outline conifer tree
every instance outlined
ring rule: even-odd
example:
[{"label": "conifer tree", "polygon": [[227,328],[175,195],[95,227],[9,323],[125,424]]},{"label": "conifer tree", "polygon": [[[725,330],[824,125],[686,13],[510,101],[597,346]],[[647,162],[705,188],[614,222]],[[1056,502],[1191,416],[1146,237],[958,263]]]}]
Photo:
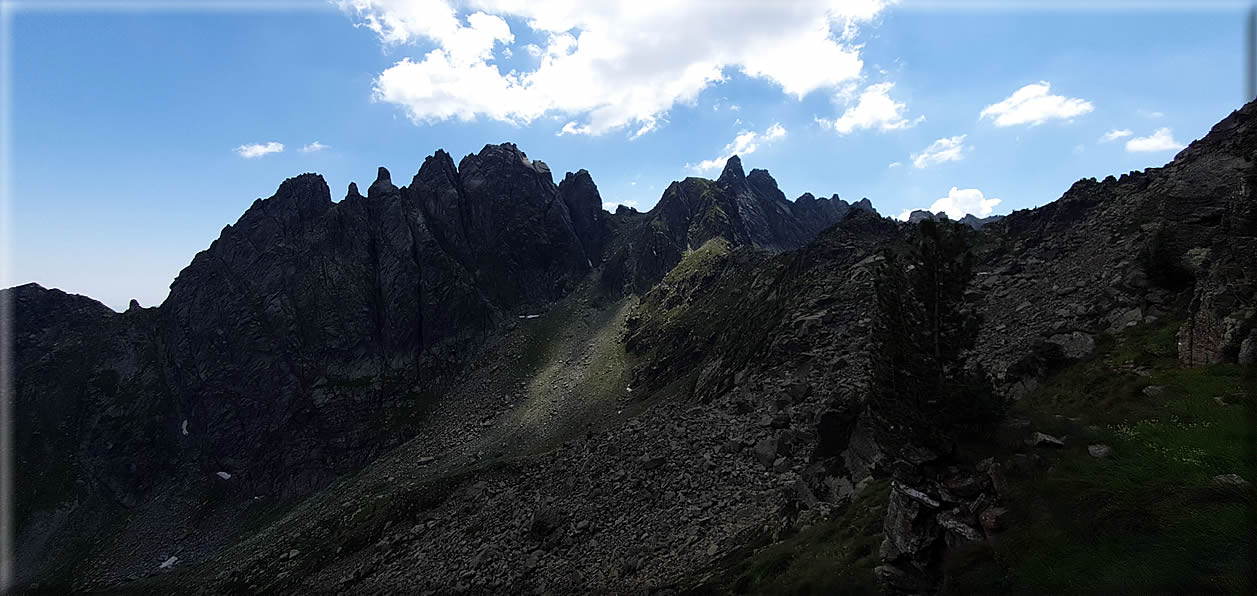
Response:
[{"label": "conifer tree", "polygon": [[887,250],[876,276],[876,308],[871,335],[872,363],[869,408],[881,432],[928,447],[943,448],[958,436],[980,431],[1002,415],[1002,408],[984,371],[970,363],[968,355],[976,340],[980,318],[965,296],[973,276],[972,231],[966,226],[947,221],[925,220],[918,225],[910,241],[899,252]]}]

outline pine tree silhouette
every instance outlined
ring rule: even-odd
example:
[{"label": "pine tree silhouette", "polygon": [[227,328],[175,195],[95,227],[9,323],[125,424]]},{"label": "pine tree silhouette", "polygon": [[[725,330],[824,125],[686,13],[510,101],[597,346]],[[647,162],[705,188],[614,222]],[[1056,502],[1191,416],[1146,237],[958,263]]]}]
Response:
[{"label": "pine tree silhouette", "polygon": [[955,222],[926,220],[918,225],[911,239],[899,252],[887,250],[875,277],[876,307],[871,333],[872,369],[868,406],[882,434],[927,447],[945,449],[955,438],[984,430],[1001,416],[1003,409],[984,370],[970,364],[968,356],[975,343],[981,318],[966,298],[966,290],[974,276],[971,243],[972,230]]}]

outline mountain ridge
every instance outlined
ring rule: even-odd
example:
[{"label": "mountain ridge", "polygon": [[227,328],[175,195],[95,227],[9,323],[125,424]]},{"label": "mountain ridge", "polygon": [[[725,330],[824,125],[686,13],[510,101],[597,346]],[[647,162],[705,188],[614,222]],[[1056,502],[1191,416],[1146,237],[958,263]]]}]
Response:
[{"label": "mountain ridge", "polygon": [[[259,199],[181,272],[161,306],[117,313],[88,298],[28,284],[3,291],[15,301],[19,469],[18,524],[25,543],[52,547],[20,549],[23,579],[75,570],[76,588],[111,589],[154,573],[157,564],[95,538],[116,514],[137,534],[193,544],[158,508],[182,502],[204,520],[261,496],[279,503],[306,503],[242,542],[221,534],[205,545],[179,551],[190,571],[150,577],[158,586],[298,592],[315,588],[314,578],[380,592],[413,586],[416,571],[435,589],[493,576],[473,573],[482,563],[533,587],[558,586],[574,564],[614,589],[663,588],[752,535],[783,536],[793,526],[841,507],[872,478],[918,469],[894,446],[871,440],[860,410],[872,269],[880,251],[902,240],[911,225],[879,217],[868,203],[804,196],[788,202],[765,170],[745,172],[735,156],[716,180],[689,178],[671,183],[651,211],[606,213],[589,172],[571,173],[556,185],[547,166],[506,143],[454,162],[443,150],[426,159],[408,186],[398,188],[383,167],[363,197],[354,183],[339,203],[317,173],[288,178],[269,199]],[[1257,108],[1251,103],[1227,117],[1163,168],[1076,183],[1055,202],[988,223],[978,232],[976,302],[984,317],[976,354],[1008,395],[1025,395],[1058,363],[1087,355],[1099,337],[1143,322],[1182,316],[1179,355],[1185,365],[1237,361],[1256,340],[1252,251],[1257,249],[1256,179]],[[470,408],[460,432],[488,432],[509,409],[494,400],[563,389],[561,371],[596,354],[624,359],[603,365],[630,380],[606,401],[638,415],[572,435],[555,449],[517,460],[487,453],[430,473],[415,437],[442,408]],[[909,558],[932,570],[944,539],[983,529],[919,510],[921,524],[896,527],[909,505],[895,487],[885,535],[899,549],[882,561],[889,583],[910,577]],[[592,336],[614,345],[616,317],[624,323],[623,350],[551,352],[545,337]],[[1180,287],[1159,287],[1141,263],[1150,257],[1182,263],[1192,281]],[[494,379],[520,365],[525,379],[481,397],[476,378]],[[477,359],[514,328],[543,339],[504,344],[499,361]],[[957,498],[928,480],[895,477],[930,500]],[[645,527],[668,558],[633,549]],[[990,489],[992,481],[970,469],[952,480]],[[632,515],[609,520],[607,494]],[[546,317],[547,306],[598,316]],[[341,494],[391,499],[378,504],[338,499]],[[600,321],[581,335],[566,327],[586,319]],[[465,403],[450,404],[441,397],[456,388]],[[62,555],[77,549],[98,554],[78,560]],[[355,487],[357,469],[375,484]],[[978,508],[967,496],[949,503]],[[205,566],[222,554],[222,571]]]},{"label": "mountain ridge", "polygon": [[[19,527],[27,526],[36,507],[69,499],[114,501],[128,508],[147,498],[159,477],[228,474],[241,491],[297,498],[358,467],[414,433],[424,409],[454,381],[467,360],[519,312],[528,312],[562,299],[600,264],[626,222],[604,211],[596,184],[586,170],[570,173],[556,185],[545,162],[531,159],[509,142],[464,157],[457,166],[442,149],[425,159],[408,186],[396,187],[388,169],[380,166],[364,197],[354,182],[337,202],[320,174],[306,173],[284,180],[271,197],[256,200],[176,276],[167,299],[155,307],[117,312],[93,300],[30,284],[4,291],[17,298],[18,332],[35,341],[19,350],[19,404],[42,400],[41,415],[20,420],[18,446],[24,469],[60,469],[19,496]],[[46,443],[67,422],[81,428],[82,438],[71,443]],[[772,230],[753,230],[735,219],[739,243],[772,238]],[[132,465],[147,452],[164,453],[145,467]],[[71,346],[57,340],[64,335],[78,338]],[[58,386],[57,378],[80,380]],[[609,285],[612,297],[623,289]]]}]

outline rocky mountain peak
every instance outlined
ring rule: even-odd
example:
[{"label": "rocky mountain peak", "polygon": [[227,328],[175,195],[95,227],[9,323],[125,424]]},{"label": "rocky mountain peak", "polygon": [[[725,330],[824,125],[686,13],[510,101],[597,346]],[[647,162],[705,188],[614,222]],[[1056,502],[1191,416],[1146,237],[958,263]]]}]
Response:
[{"label": "rocky mountain peak", "polygon": [[[549,168],[543,161],[530,159],[513,143],[507,142],[496,145],[490,144],[485,145],[479,153],[475,154],[474,161],[480,168],[489,171],[499,169],[509,169],[521,166],[528,170],[548,177],[551,173]],[[468,159],[474,156],[470,155],[459,164],[459,171],[464,171],[468,164]]]},{"label": "rocky mountain peak", "polygon": [[[908,223],[917,223],[929,219],[935,219],[936,215],[927,210],[917,209],[919,210],[914,210],[909,214]],[[946,214],[943,213],[938,216],[942,219],[947,219]]]},{"label": "rocky mountain peak", "polygon": [[298,219],[306,219],[320,215],[332,206],[330,189],[321,175],[312,173],[306,173],[286,180],[279,187],[269,203],[279,212],[290,216],[295,214]]},{"label": "rocky mountain peak", "polygon": [[450,154],[439,148],[434,154],[426,158],[416,174],[412,183],[412,187],[422,183],[427,184],[436,184],[445,183],[455,186],[458,179],[458,171]]},{"label": "rocky mountain peak", "polygon": [[567,172],[564,177],[563,181],[560,183],[579,184],[593,184],[592,178],[588,171],[582,168],[576,172]]},{"label": "rocky mountain peak", "polygon": [[786,201],[784,194],[781,192],[775,179],[765,169],[752,169],[747,177],[747,181],[751,186],[763,199],[771,201],[780,202]]},{"label": "rocky mountain peak", "polygon": [[568,172],[558,187],[559,196],[569,212],[574,230],[584,249],[590,263],[595,263],[601,260],[606,243],[610,235],[610,227],[603,209],[601,196],[589,172],[582,169],[574,173]]},{"label": "rocky mountain peak", "polygon": [[[161,306],[120,315],[95,300],[29,284],[0,292],[14,307],[18,543],[37,545],[27,573],[48,591],[233,593],[414,592],[563,591],[569,578],[600,578],[602,592],[651,592],[697,572],[731,578],[742,542],[774,527],[772,539],[836,516],[883,517],[859,537],[866,581],[906,582],[948,560],[946,550],[1030,523],[1019,494],[998,487],[1049,470],[1047,439],[975,465],[894,442],[872,432],[863,396],[869,385],[868,327],[878,300],[872,273],[883,250],[907,242],[908,227],[878,215],[870,202],[802,195],[786,201],[772,176],[730,157],[718,182],[696,177],[673,183],[646,214],[621,206],[610,216],[589,171],[568,172],[557,186],[548,167],[509,144],[490,145],[458,164],[443,150],[426,159],[409,187],[398,189],[382,167],[365,200],[351,182],[348,200],[333,205],[324,178],[310,173],[286,180],[270,199],[260,199],[179,275]],[[1257,202],[1254,197],[1257,108],[1246,105],[1164,167],[1074,185],[1060,201],[1012,214],[980,233],[974,256],[982,324],[973,358],[1019,392],[1048,372],[1043,360],[1086,356],[1098,335],[1146,322],[1186,320],[1176,337],[1183,364],[1252,363],[1257,343]],[[1156,287],[1138,260],[1152,250],[1189,268],[1194,281],[1178,291]],[[1210,385],[1200,400],[1221,418],[1236,405]],[[1163,387],[1146,386],[1137,400],[1164,399]],[[893,593],[933,593],[926,581]],[[1121,364],[1122,388],[1141,371]],[[1083,458],[1083,428],[1068,450]],[[1114,454],[1138,456],[1134,445],[1117,444]],[[620,405],[650,405],[620,419]],[[614,296],[615,283],[643,296]],[[1165,227],[1175,232],[1161,247],[1156,234]]]},{"label": "rocky mountain peak", "polygon": [[376,180],[372,183],[368,189],[368,197],[373,199],[398,192],[398,188],[392,183],[390,173],[384,166],[379,167]]},{"label": "rocky mountain peak", "polygon": [[[909,214],[908,223],[917,223],[927,220],[950,220],[949,216],[944,212],[934,213],[928,210],[914,210]],[[981,228],[987,224],[1002,219],[1002,215],[993,215],[983,218],[979,218],[971,214],[967,214],[957,221],[957,222],[968,226],[976,230]]]},{"label": "rocky mountain peak", "polygon": [[743,181],[746,179],[741,160],[737,155],[733,155],[727,161],[721,174],[717,180],[717,183],[722,183],[731,184]]}]

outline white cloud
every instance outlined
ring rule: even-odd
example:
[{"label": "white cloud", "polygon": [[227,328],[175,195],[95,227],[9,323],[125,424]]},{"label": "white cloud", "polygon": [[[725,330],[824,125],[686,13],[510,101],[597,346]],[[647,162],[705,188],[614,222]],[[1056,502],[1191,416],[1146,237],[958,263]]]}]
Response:
[{"label": "white cloud", "polygon": [[1125,147],[1128,152],[1153,152],[1182,149],[1184,145],[1173,138],[1172,132],[1170,128],[1160,128],[1151,135],[1144,137],[1136,137],[1131,139],[1126,143]]},{"label": "white cloud", "polygon": [[[484,117],[523,125],[550,113],[564,114],[564,134],[600,134],[629,127],[640,135],[656,128],[675,104],[691,104],[701,91],[735,71],[770,81],[795,98],[858,79],[862,71],[861,46],[851,43],[859,25],[873,20],[891,0],[801,0],[783,3],[751,2],[721,3],[718,8],[710,2],[588,2],[584,0],[468,0],[466,17],[461,17],[448,0],[338,0],[338,4],[360,26],[374,30],[385,45],[421,43],[430,49],[419,58],[404,58],[378,75],[372,97],[402,107],[414,122]],[[522,23],[543,41],[523,48],[540,60],[532,71],[502,73],[492,59],[497,44],[511,45],[516,38],[506,20]]]},{"label": "white cloud", "polygon": [[1094,111],[1094,106],[1087,100],[1050,94],[1050,83],[1043,81],[1024,86],[1002,101],[988,106],[980,112],[980,118],[992,118],[996,126],[1004,127],[1022,124],[1037,125],[1051,119],[1067,119]]},{"label": "white cloud", "polygon": [[262,144],[258,143],[241,145],[234,149],[236,153],[245,158],[257,158],[272,153],[282,152],[284,149],[284,144],[276,142],[269,142]]},{"label": "white cloud", "polygon": [[[994,209],[1002,200],[994,198],[986,198],[979,189],[959,189],[953,186],[950,190],[947,197],[940,198],[931,205],[928,211],[935,213],[946,213],[949,219],[958,220],[969,214],[982,218],[991,215]],[[897,218],[906,221],[913,210],[907,208]]]},{"label": "white cloud", "polygon": [[627,200],[622,202],[604,202],[603,205],[604,210],[614,213],[618,206],[622,205],[636,209],[640,203],[634,200]]},{"label": "white cloud", "polygon": [[745,156],[753,153],[759,148],[761,144],[771,142],[786,136],[787,130],[778,123],[774,123],[762,133],[757,133],[753,131],[741,131],[732,142],[726,145],[718,157],[703,161],[696,165],[688,163],[686,167],[696,172],[704,172],[718,169],[724,166],[728,159],[734,155]]},{"label": "white cloud", "polygon": [[945,138],[941,138],[935,141],[920,153],[912,154],[913,165],[917,168],[924,168],[929,166],[963,159],[963,152],[968,148],[963,144],[967,135],[961,135]]},{"label": "white cloud", "polygon": [[1112,141],[1133,135],[1133,131],[1129,129],[1113,129],[1104,134],[1099,141],[1103,143]]},{"label": "white cloud", "polygon": [[903,116],[906,109],[905,104],[894,101],[888,94],[894,83],[885,82],[868,86],[860,95],[855,105],[847,108],[841,116],[835,120],[818,119],[822,126],[832,129],[840,134],[847,134],[859,129],[876,129],[882,131],[908,128],[924,120],[924,115],[910,121]]},{"label": "white cloud", "polygon": [[304,153],[309,153],[321,151],[329,147],[317,141],[317,140],[304,146],[298,150]]},{"label": "white cloud", "polygon": [[903,165],[901,162],[897,161],[890,163],[887,168],[895,168],[899,167]]}]

